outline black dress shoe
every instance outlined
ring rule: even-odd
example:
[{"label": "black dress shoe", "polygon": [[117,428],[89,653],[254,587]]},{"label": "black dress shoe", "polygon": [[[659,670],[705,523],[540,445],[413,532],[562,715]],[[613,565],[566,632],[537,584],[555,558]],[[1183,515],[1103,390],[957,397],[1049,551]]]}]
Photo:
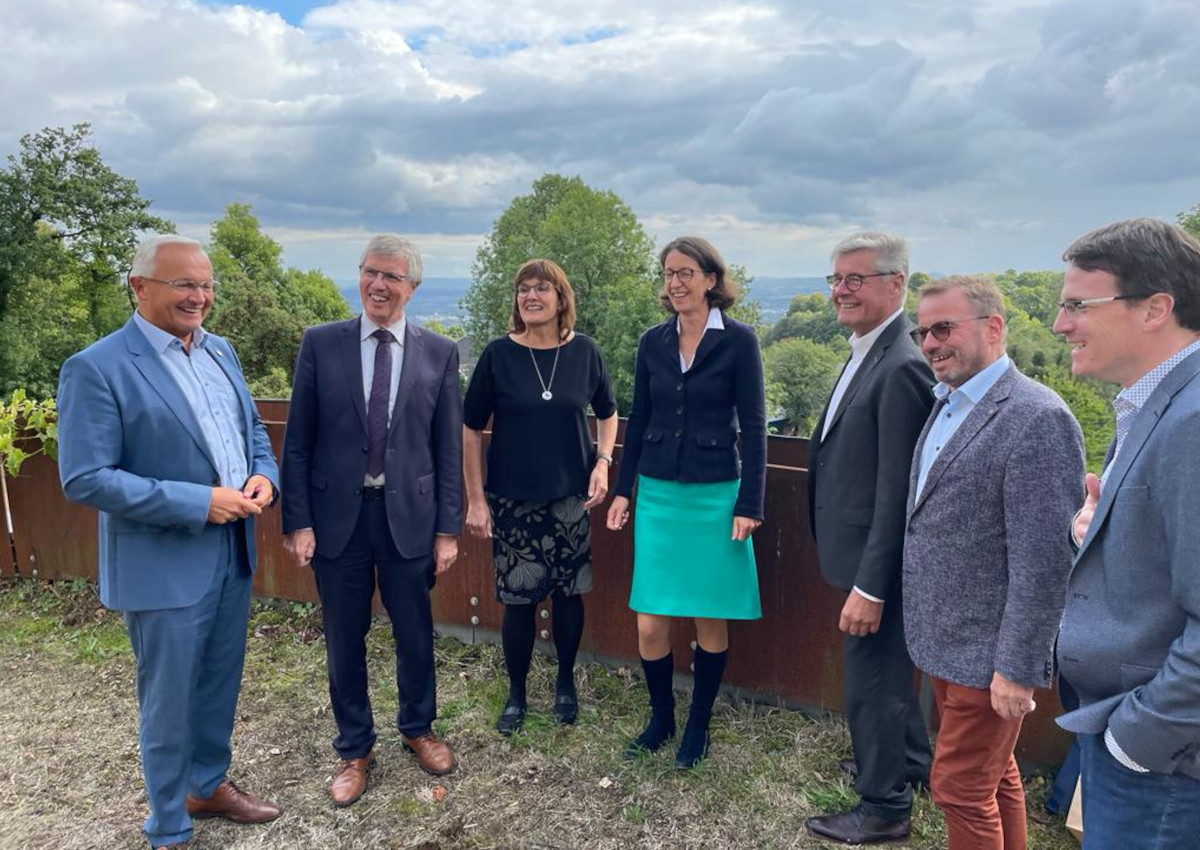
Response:
[{"label": "black dress shoe", "polygon": [[526,706],[509,701],[505,706],[496,724],[497,730],[501,736],[508,737],[521,730],[526,714]]},{"label": "black dress shoe", "polygon": [[852,845],[857,845],[907,840],[910,833],[910,822],[908,818],[892,821],[865,812],[861,805],[848,812],[811,818],[806,821],[807,828],[815,835]]},{"label": "black dress shoe", "polygon": [[560,693],[556,695],[554,709],[556,720],[560,725],[570,725],[575,723],[578,715],[578,703],[576,695],[565,693]]},{"label": "black dress shoe", "polygon": [[[916,793],[927,793],[930,788],[929,776],[910,776],[905,777]],[[844,759],[838,762],[838,767],[853,780],[857,778],[859,773],[857,764],[855,759]]]}]

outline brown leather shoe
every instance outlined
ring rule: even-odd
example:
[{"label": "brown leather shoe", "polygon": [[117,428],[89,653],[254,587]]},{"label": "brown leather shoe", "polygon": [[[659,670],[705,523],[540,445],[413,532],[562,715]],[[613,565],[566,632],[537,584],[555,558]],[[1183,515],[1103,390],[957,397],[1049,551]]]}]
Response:
[{"label": "brown leather shoe", "polygon": [[225,780],[216,789],[211,797],[204,799],[188,794],[186,798],[186,808],[189,815],[194,818],[222,817],[239,824],[251,824],[264,823],[278,818],[282,811],[277,805],[264,801],[252,794],[241,790],[231,780]]},{"label": "brown leather shoe", "polygon": [[338,772],[331,785],[329,792],[335,807],[348,807],[358,800],[367,789],[369,772],[376,760],[373,750],[363,757],[355,759],[344,759],[339,763]]},{"label": "brown leather shoe", "polygon": [[449,746],[431,731],[415,738],[411,738],[401,735],[401,742],[405,748],[416,755],[420,767],[428,773],[435,775],[443,775],[451,772],[456,768],[452,752]]}]

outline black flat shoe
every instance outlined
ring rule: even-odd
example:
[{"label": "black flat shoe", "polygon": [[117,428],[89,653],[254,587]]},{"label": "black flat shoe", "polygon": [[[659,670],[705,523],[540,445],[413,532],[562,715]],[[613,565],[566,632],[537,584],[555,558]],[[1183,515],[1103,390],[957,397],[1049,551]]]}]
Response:
[{"label": "black flat shoe", "polygon": [[501,736],[508,737],[521,730],[526,714],[526,706],[508,702],[504,708],[495,726]]},{"label": "black flat shoe", "polygon": [[556,695],[554,709],[556,720],[559,725],[570,725],[575,723],[578,715],[578,704],[577,697],[573,694],[560,693]]}]

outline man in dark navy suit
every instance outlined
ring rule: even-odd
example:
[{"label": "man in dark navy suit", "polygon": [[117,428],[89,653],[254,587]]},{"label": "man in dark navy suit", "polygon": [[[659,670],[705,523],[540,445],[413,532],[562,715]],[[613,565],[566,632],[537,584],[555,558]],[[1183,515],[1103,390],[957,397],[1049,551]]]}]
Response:
[{"label": "man in dark navy suit", "polygon": [[368,694],[365,644],[376,583],[391,621],[396,647],[399,696],[398,726],[404,747],[415,753],[422,769],[435,774],[449,773],[455,765],[450,748],[431,732],[437,706],[430,593],[436,576],[455,562],[462,515],[461,403],[457,349],[452,341],[407,322],[403,309],[421,282],[422,266],[417,246],[399,236],[381,235],[371,238],[359,263],[362,316],[311,328],[305,333],[298,356],[283,455],[283,527],[286,545],[301,565],[311,564],[323,607],[331,701],[339,732],[333,743],[341,761],[330,792],[336,806],[349,806],[365,792],[377,738]]},{"label": "man in dark navy suit", "polygon": [[909,468],[915,444],[933,403],[933,375],[909,335],[911,325],[903,313],[908,267],[908,248],[902,237],[868,231],[845,238],[833,251],[834,272],[828,279],[839,323],[851,331],[852,354],[811,437],[809,464],[809,514],[824,579],[847,594],[838,625],[844,633],[844,703],[856,761],[843,765],[856,774],[855,787],[862,800],[853,811],[809,819],[807,827],[817,835],[856,844],[903,839],[908,836],[912,794],[910,784],[927,782],[932,753],[913,687],[914,670],[905,645],[901,592],[901,567]]}]

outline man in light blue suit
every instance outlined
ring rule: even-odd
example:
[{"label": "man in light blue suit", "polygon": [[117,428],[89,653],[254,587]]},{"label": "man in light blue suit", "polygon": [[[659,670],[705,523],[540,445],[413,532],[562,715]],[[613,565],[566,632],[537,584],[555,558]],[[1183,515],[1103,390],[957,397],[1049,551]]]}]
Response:
[{"label": "man in light blue suit", "polygon": [[123,611],[136,661],[143,771],[151,811],[144,828],[152,847],[185,846],[190,839],[193,817],[225,817],[238,823],[260,823],[279,817],[279,808],[237,788],[226,776],[231,757],[230,739],[242,671],[255,552],[254,518],[275,500],[278,472],[266,432],[249,394],[237,357],[227,342],[200,327],[214,304],[213,268],[199,243],[179,236],[159,236],[140,244],[129,276],[139,307],[125,326],[70,358],[62,368],[58,396],[61,482],[67,498],[99,510],[99,567],[101,600],[107,608]]},{"label": "man in light blue suit", "polygon": [[1118,427],[1101,476],[1088,475],[1086,502],[1073,523],[1072,534],[1078,546],[1056,649],[1062,675],[1079,694],[1081,706],[1058,720],[1061,726],[1080,735],[1084,845],[1087,850],[1193,850],[1200,837],[1200,496],[1200,242],[1176,226],[1147,218],[1112,224],[1084,236],[1068,248],[1060,311],[1053,327],[1072,345],[1072,372],[1119,383],[1122,389],[1113,402]]}]

